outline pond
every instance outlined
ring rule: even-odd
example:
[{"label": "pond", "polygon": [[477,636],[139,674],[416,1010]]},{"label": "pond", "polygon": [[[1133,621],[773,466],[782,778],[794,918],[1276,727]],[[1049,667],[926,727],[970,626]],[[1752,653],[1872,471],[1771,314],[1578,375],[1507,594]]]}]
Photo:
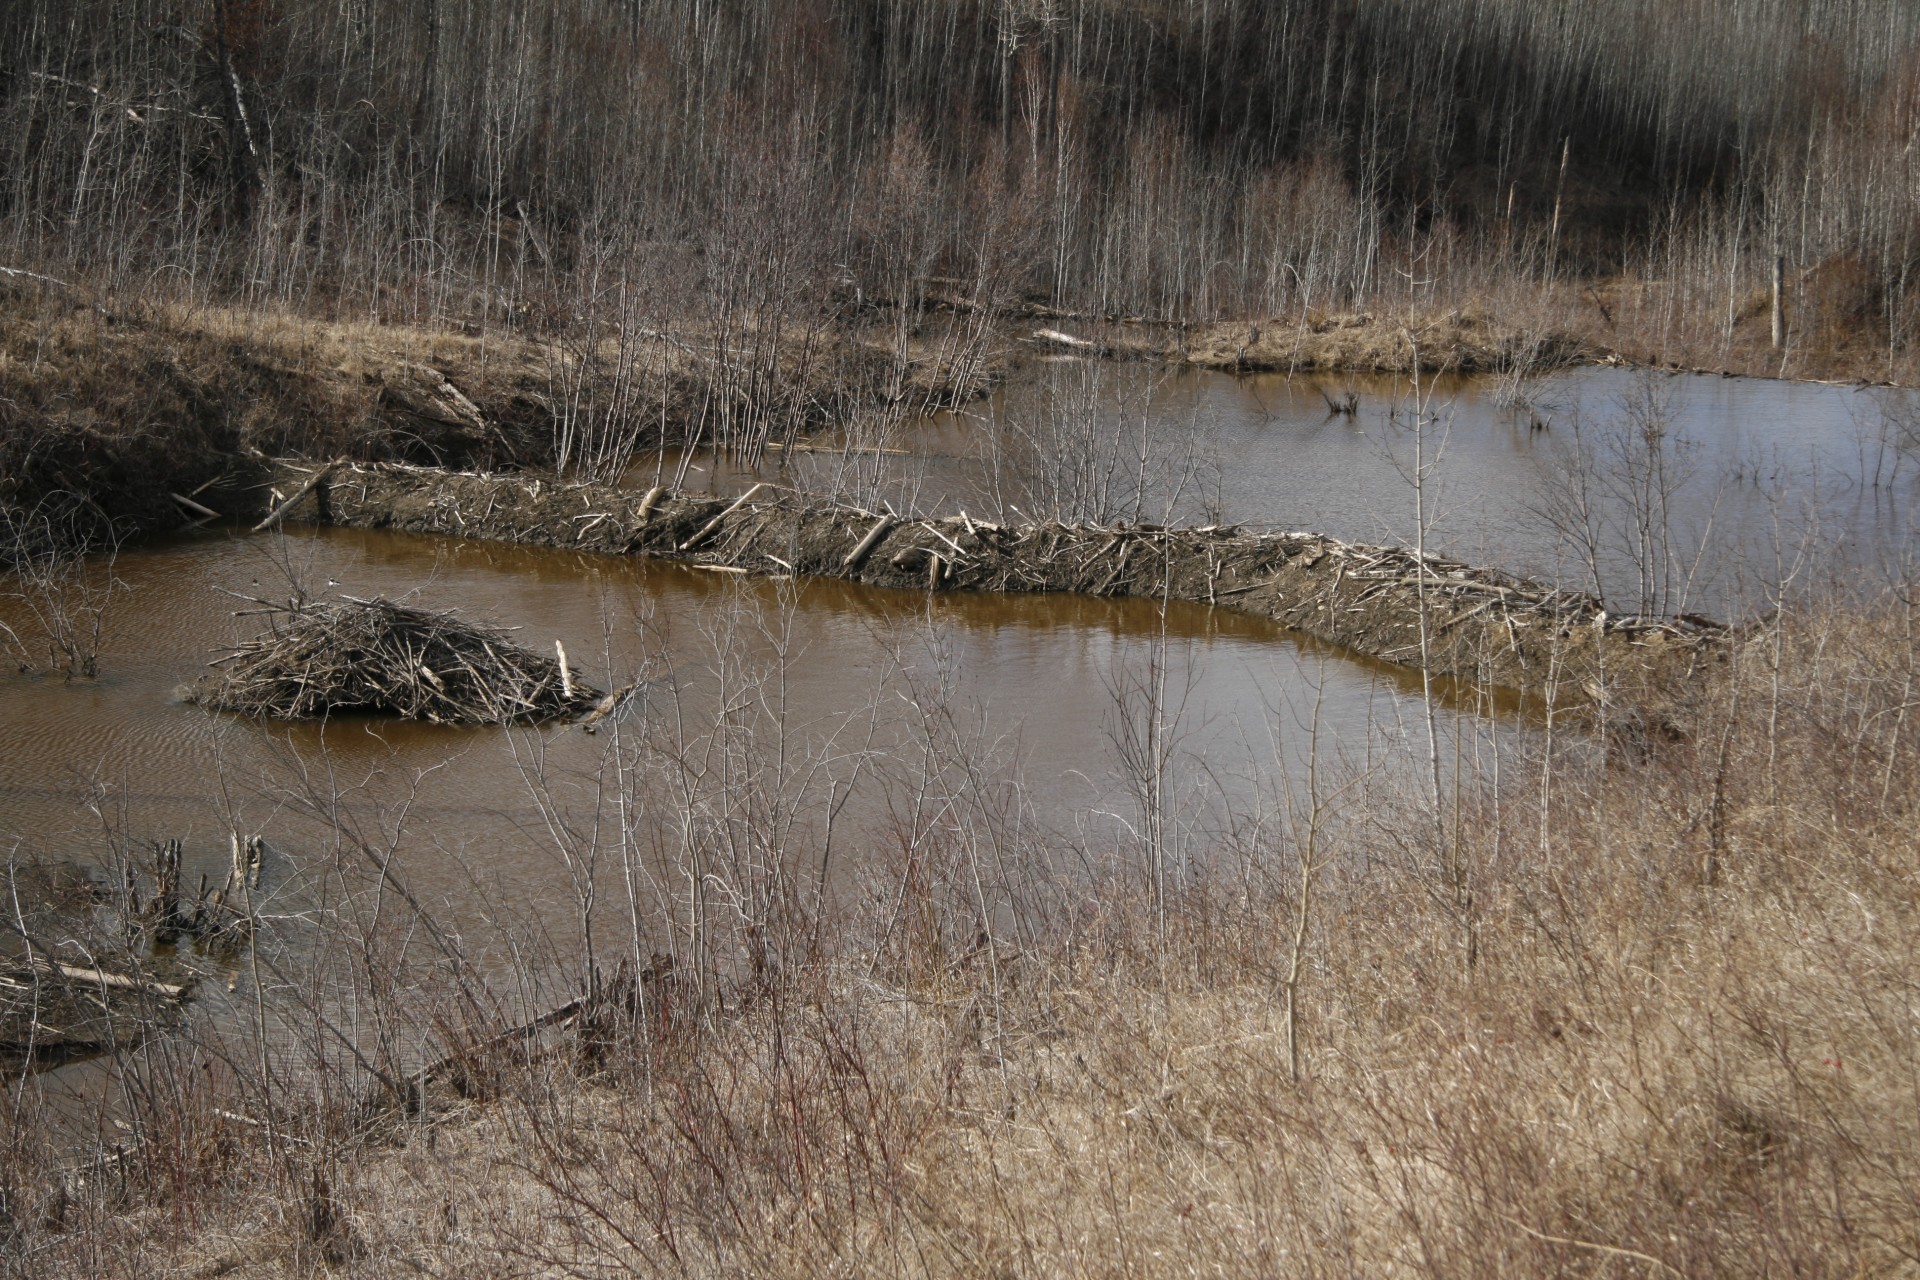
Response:
[{"label": "pond", "polygon": [[[166,838],[184,841],[187,883],[224,876],[229,833],[263,834],[274,852],[263,897],[273,968],[230,966],[202,1004],[205,1018],[244,1019],[256,982],[289,991],[328,985],[327,939],[348,925],[368,946],[393,891],[454,938],[476,972],[556,974],[575,966],[595,927],[671,947],[696,883],[746,921],[780,893],[867,893],[929,847],[993,851],[977,886],[983,923],[1017,918],[1028,883],[1148,863],[1162,879],[1269,854],[1316,761],[1316,782],[1366,771],[1413,795],[1433,785],[1428,730],[1445,741],[1445,773],[1487,769],[1536,729],[1540,708],[1442,682],[1429,722],[1419,673],[1353,658],[1243,614],[1142,600],[885,592],[842,582],[749,580],[674,565],[380,532],[295,527],[259,538],[214,529],[122,552],[98,680],[0,677],[0,848],[105,867]],[[1414,541],[1478,562],[1602,588],[1623,607],[1744,612],[1808,550],[1871,581],[1911,554],[1919,470],[1912,406],[1898,393],[1587,369],[1508,392],[1459,380],[1418,388],[1402,380],[1238,378],[1076,362],[1044,363],[988,401],[928,421],[882,422],[842,453],[807,452],[747,474],[703,455],[684,459],[698,483],[727,492],[757,478],[917,510],[1242,523],[1314,530],[1360,541]],[[559,641],[601,689],[640,682],[627,714],[597,736],[572,728],[470,730],[342,717],[324,726],[249,723],[184,704],[175,691],[258,625],[250,601],[302,593],[389,597],[505,626],[542,651]],[[309,1003],[343,1026],[359,1025],[345,993]],[[28,629],[23,613],[0,601],[0,621]]]},{"label": "pond", "polygon": [[1880,576],[1910,553],[1920,532],[1920,403],[1911,392],[1588,366],[1507,387],[1492,379],[1349,376],[1229,375],[1072,359],[1045,362],[979,405],[856,435],[854,446],[904,452],[796,455],[787,467],[743,471],[702,456],[692,477],[724,492],[777,475],[804,488],[931,511],[1020,509],[1039,516],[1174,523],[1228,522],[1318,532],[1362,542],[1414,544],[1422,532],[1429,550],[1595,592],[1617,611],[1741,615],[1762,607],[1781,577],[1807,562]]}]

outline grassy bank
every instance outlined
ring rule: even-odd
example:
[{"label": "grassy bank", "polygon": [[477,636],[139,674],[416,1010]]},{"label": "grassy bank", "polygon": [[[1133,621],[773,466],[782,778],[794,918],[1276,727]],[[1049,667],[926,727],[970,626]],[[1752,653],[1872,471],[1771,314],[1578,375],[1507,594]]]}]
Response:
[{"label": "grassy bank", "polygon": [[1512,306],[1267,316],[1195,326],[1132,323],[1013,307],[931,306],[909,325],[883,307],[849,305],[795,324],[731,331],[689,318],[655,327],[584,317],[536,331],[327,320],[271,306],[194,306],[38,282],[0,281],[0,503],[17,514],[51,502],[76,535],[120,537],[175,528],[212,509],[235,515],[256,509],[263,456],[341,458],[612,480],[648,449],[703,443],[747,464],[816,432],[836,428],[855,441],[905,443],[919,411],[963,401],[994,385],[1023,354],[1058,349],[1230,371],[1459,371],[1518,381],[1579,361],[1671,362],[1674,354],[1727,371],[1876,373],[1871,349],[1782,358],[1765,343],[1764,318],[1750,321],[1739,346],[1655,341],[1663,323],[1654,294],[1601,304],[1560,290]]},{"label": "grassy bank", "polygon": [[289,455],[615,478],[637,451],[660,444],[706,443],[747,460],[818,429],[866,416],[892,419],[978,393],[998,376],[998,358],[975,337],[936,327],[895,345],[860,323],[803,326],[722,338],[695,323],[637,333],[585,322],[544,336],[466,334],[450,328],[327,321],[270,307],[194,307],[104,295],[79,287],[0,281],[0,505],[27,512],[48,501],[71,505],[78,532],[121,536],[175,528],[197,516],[173,494],[237,515],[259,506],[260,458]]},{"label": "grassy bank", "polygon": [[[161,1042],[128,1063],[126,1160],[74,1164],[45,1139],[32,1077],[11,1081],[0,1174],[6,1266],[19,1274],[865,1275],[1357,1274],[1386,1275],[1899,1275],[1920,1272],[1915,797],[1920,791],[1912,583],[1876,603],[1791,606],[1691,691],[1682,734],[1621,754],[1569,736],[1530,734],[1440,791],[1326,768],[1217,835],[1184,872],[1156,864],[1151,846],[1118,848],[1102,870],[1058,876],[1049,850],[987,800],[992,784],[927,692],[928,756],[904,769],[897,827],[864,833],[858,887],[827,908],[717,844],[683,850],[698,872],[646,937],[602,939],[599,995],[546,1032],[500,1038],[512,977],[486,998],[457,941],[432,933],[433,1038],[449,1064],[398,1107],[380,1035],[353,1057],[332,1046],[299,1069],[283,1049],[270,1085],[242,1043]],[[344,934],[371,1029],[399,1015],[404,984],[385,933]],[[782,845],[778,805],[732,796],[773,866],[818,855]],[[662,819],[676,812],[644,768],[628,777],[635,802]],[[1306,708],[1282,729],[1285,751],[1311,751],[1314,720]],[[396,896],[389,929],[419,935],[429,918]]]}]

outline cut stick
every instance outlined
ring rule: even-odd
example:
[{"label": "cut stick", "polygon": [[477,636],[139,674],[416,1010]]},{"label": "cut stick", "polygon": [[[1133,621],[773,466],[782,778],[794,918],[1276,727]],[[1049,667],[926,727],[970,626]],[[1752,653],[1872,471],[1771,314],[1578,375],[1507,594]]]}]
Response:
[{"label": "cut stick", "polygon": [[35,962],[34,967],[76,981],[90,982],[108,988],[141,992],[176,999],[182,998],[186,990],[185,986],[130,977],[107,971],[42,960]]},{"label": "cut stick", "polygon": [[557,638],[554,643],[561,678],[563,695],[567,701],[571,702],[576,698],[576,693],[569,668],[567,655],[562,642]]},{"label": "cut stick", "polygon": [[188,496],[175,492],[170,492],[169,496],[180,506],[191,513],[206,519],[220,519],[220,513]]},{"label": "cut stick", "polygon": [[1114,568],[1095,590],[1093,594],[1103,597],[1117,583],[1127,567],[1134,545],[1128,542],[1122,549]]},{"label": "cut stick", "polygon": [[662,484],[657,484],[648,490],[642,499],[636,515],[638,521],[643,526],[650,521],[654,508],[666,491],[667,487]]},{"label": "cut stick", "polygon": [[923,521],[921,525],[952,548],[956,553],[965,554],[959,544],[942,532],[932,523]]},{"label": "cut stick", "polygon": [[715,516],[681,544],[678,549],[682,552],[689,551],[717,530],[725,520],[743,507],[767,486],[763,483],[756,483],[729,506]]},{"label": "cut stick", "polygon": [[857,568],[883,536],[896,522],[894,516],[886,515],[879,518],[864,537],[843,560],[841,568],[850,570]]},{"label": "cut stick", "polygon": [[251,529],[252,533],[262,532],[274,526],[286,515],[288,511],[324,482],[339,463],[335,461],[322,466],[303,484]]}]

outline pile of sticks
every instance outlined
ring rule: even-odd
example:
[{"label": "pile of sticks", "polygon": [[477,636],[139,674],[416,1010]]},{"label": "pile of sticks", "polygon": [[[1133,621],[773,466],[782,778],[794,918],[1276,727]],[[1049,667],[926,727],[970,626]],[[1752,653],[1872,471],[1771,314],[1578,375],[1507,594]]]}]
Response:
[{"label": "pile of sticks", "polygon": [[587,713],[601,696],[564,665],[564,649],[557,660],[512,644],[503,633],[438,613],[376,599],[343,598],[338,601],[270,606],[268,631],[211,664],[219,668],[192,686],[190,700],[213,708],[262,718],[307,719],[343,712],[389,715],[441,724],[474,725],[550,720]]}]

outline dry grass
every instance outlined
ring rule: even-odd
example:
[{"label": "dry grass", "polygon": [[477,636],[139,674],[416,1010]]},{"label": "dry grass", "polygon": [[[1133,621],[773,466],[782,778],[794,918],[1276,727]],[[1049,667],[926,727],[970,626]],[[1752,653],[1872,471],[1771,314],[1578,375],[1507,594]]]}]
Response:
[{"label": "dry grass", "polygon": [[1290,1075],[1280,986],[1297,882],[1255,868],[1195,886],[1160,908],[1119,881],[1055,886],[1053,926],[1026,946],[971,944],[966,886],[915,876],[911,911],[851,909],[838,940],[785,967],[756,964],[704,1013],[682,986],[660,985],[639,1019],[556,1051],[501,1060],[480,1091],[442,1100],[436,1121],[335,1133],[323,1159],[289,1147],[267,1183],[234,1184],[223,1170],[263,1158],[251,1132],[228,1126],[229,1156],[201,1166],[210,1183],[127,1193],[128,1219],[52,1230],[31,1196],[15,1212],[47,1273],[196,1274],[687,1275],[1920,1275],[1920,886],[1916,886],[1915,606],[1805,611],[1751,638],[1722,679],[1687,708],[1688,736],[1631,765],[1579,744],[1449,799],[1471,890],[1466,901],[1441,884],[1402,799],[1369,786],[1325,836],[1337,845],[1307,944],[1300,1079]]},{"label": "dry grass", "polygon": [[1496,372],[1517,366],[1537,372],[1594,357],[1599,354],[1572,333],[1550,329],[1534,333],[1515,323],[1512,316],[1496,316],[1477,308],[1457,308],[1431,314],[1376,312],[1334,314],[1308,310],[1297,316],[1209,326],[1189,337],[1184,360],[1207,368],[1302,371],[1407,371],[1417,358],[1422,371]]},{"label": "dry grass", "polygon": [[617,471],[632,449],[665,439],[759,444],[823,428],[876,405],[918,406],[967,398],[993,378],[993,365],[974,344],[945,343],[928,333],[896,354],[874,336],[841,328],[715,336],[699,326],[623,337],[609,326],[569,323],[538,333],[475,333],[326,319],[267,309],[96,301],[83,290],[0,283],[0,502],[27,506],[56,491],[77,495],[122,534],[174,527],[188,517],[169,494],[180,493],[233,512],[258,500],[243,493],[260,454],[404,461],[457,468]]},{"label": "dry grass", "polygon": [[1762,377],[1909,382],[1916,376],[1910,356],[1892,360],[1874,322],[1880,294],[1853,264],[1838,261],[1797,273],[1788,286],[1786,346],[1771,346],[1770,293],[1756,287],[1730,313],[1719,299],[1709,304],[1666,281],[1635,277],[1547,284],[1516,278],[1494,288],[1468,289],[1455,306],[1437,309],[1387,306],[1375,311],[1330,313],[1309,309],[1292,316],[1261,317],[1206,326],[1189,334],[1184,344],[1132,344],[1137,350],[1221,370],[1404,371],[1412,366],[1416,339],[1421,368],[1431,371],[1537,374],[1569,364],[1604,361]]}]

